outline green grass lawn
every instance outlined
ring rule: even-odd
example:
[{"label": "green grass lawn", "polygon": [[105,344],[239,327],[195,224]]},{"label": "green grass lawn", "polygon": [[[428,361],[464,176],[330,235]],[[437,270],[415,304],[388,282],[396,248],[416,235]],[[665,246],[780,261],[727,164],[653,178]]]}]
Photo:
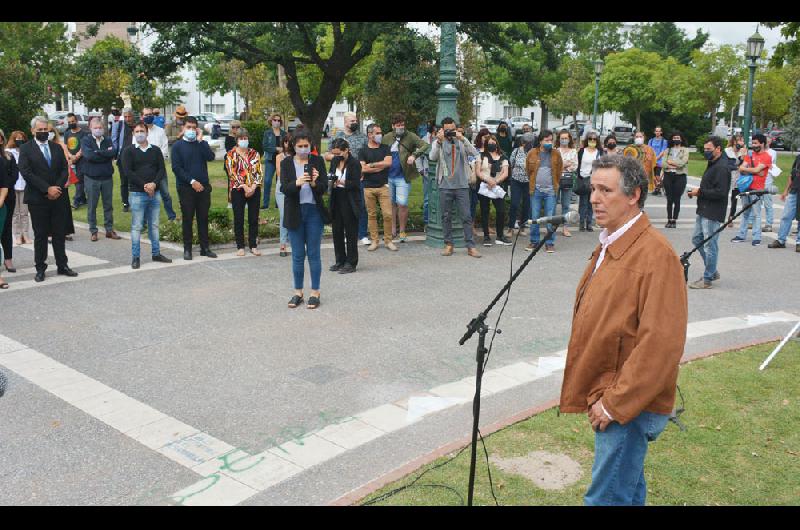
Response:
[{"label": "green grass lawn", "polygon": [[[782,151],[778,151],[778,166],[782,171],[781,175],[774,179],[774,185],[782,192],[786,185],[793,162],[796,156]],[[702,177],[708,162],[704,158],[702,153],[695,152],[690,154],[690,158],[688,166],[688,172],[689,176],[698,177]]]},{"label": "green grass lawn", "polygon": [[[645,467],[648,492],[647,504],[655,505],[796,505],[800,496],[800,390],[797,384],[800,373],[800,343],[791,340],[762,373],[757,369],[774,347],[774,343],[724,353],[682,366],[679,381],[685,400],[686,411],[680,418],[688,429],[682,433],[672,422],[650,448]],[[491,473],[497,498],[501,505],[581,505],[591,478],[594,437],[585,415],[556,415],[556,409],[551,409],[484,438],[491,457],[521,457],[535,450],[566,454],[581,465],[582,475],[578,482],[561,490],[543,490],[522,476],[504,472],[492,463]],[[451,487],[466,500],[470,452],[468,448],[451,462],[426,474],[417,484],[379,503],[385,505],[459,505],[461,501],[455,492],[441,486]],[[493,505],[483,451],[479,444],[474,504]],[[423,472],[447,460],[451,454],[378,491],[359,504],[410,482]]]}]

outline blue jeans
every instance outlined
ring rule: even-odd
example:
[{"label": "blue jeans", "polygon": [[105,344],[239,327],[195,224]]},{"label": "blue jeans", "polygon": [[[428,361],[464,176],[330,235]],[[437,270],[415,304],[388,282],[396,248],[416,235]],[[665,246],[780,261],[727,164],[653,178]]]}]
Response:
[{"label": "blue jeans", "polygon": [[[536,189],[531,196],[531,219],[535,220],[540,217],[552,216],[555,215],[556,203],[556,197],[555,193],[546,193]],[[539,231],[540,226],[532,224],[530,230],[530,242],[535,245],[538,244],[540,236]],[[555,242],[555,231],[553,231],[550,237],[544,242],[548,245],[553,245]],[[548,224],[546,228],[556,230],[552,225]],[[544,207],[544,213],[540,212]]]},{"label": "blue jeans", "polygon": [[172,205],[172,199],[169,193],[168,182],[168,178],[163,178],[159,183],[159,192],[165,211],[169,220],[171,221],[176,219],[176,213]]},{"label": "blue jeans", "polygon": [[366,208],[366,203],[364,195],[364,181],[362,180],[360,184],[361,190],[361,202],[359,218],[358,236],[360,240],[368,236],[368,214]]},{"label": "blue jeans", "polygon": [[[752,236],[754,241],[761,241],[761,204],[756,204],[745,212],[742,216],[741,225],[737,236],[743,239],[746,239],[748,224],[752,223]],[[744,196],[742,199],[742,208],[756,201],[758,197]]]},{"label": "blue jeans", "polygon": [[785,245],[786,239],[789,234],[793,221],[797,212],[798,192],[794,192],[787,195],[786,201],[784,205],[784,211],[780,226],[778,231],[777,240]]},{"label": "blue jeans", "polygon": [[[701,255],[705,265],[705,269],[703,279],[707,282],[711,282],[714,275],[717,271],[718,251],[718,244],[719,234],[716,234],[714,237],[698,249],[699,254]],[[696,223],[694,233],[692,239],[692,243],[695,247],[717,230],[718,230],[721,224],[719,221],[711,220],[699,215],[696,218]]]},{"label": "blue jeans", "polygon": [[570,209],[571,202],[572,196],[572,188],[559,189],[559,198],[561,206],[561,215],[566,214]]},{"label": "blue jeans", "polygon": [[615,421],[610,423],[604,432],[597,431],[595,435],[595,458],[592,470],[592,482],[584,498],[586,506],[609,505],[617,506],[624,505],[645,505],[646,493],[646,485],[643,470],[649,442],[654,441],[666,427],[669,416],[645,411],[627,424],[622,425]]},{"label": "blue jeans", "polygon": [[274,161],[263,161],[264,177],[262,185],[263,192],[262,201],[262,209],[267,209],[269,206],[269,202],[273,177],[276,169]]},{"label": "blue jeans", "polygon": [[772,225],[774,221],[773,204],[773,199],[772,195],[766,194],[768,195],[763,195],[761,201],[763,205],[765,212],[765,223],[768,225]]},{"label": "blue jeans", "polygon": [[301,221],[299,227],[293,230],[288,230],[292,251],[292,266],[295,289],[303,289],[304,277],[304,264],[307,254],[309,264],[312,290],[319,290],[321,273],[321,242],[323,231],[323,221],[315,204],[300,204]]},{"label": "blue jeans", "polygon": [[151,244],[151,252],[153,256],[160,255],[159,230],[159,225],[161,198],[160,194],[156,194],[151,198],[146,192],[129,192],[130,209],[132,215],[131,228],[131,235],[132,255],[135,259],[140,257],[140,243],[141,233],[144,221],[147,219],[148,236]]},{"label": "blue jeans", "polygon": [[288,230],[283,226],[284,206],[284,200],[285,196],[281,189],[281,185],[280,180],[276,180],[276,186],[275,197],[277,206],[279,210],[279,224],[280,244],[285,245],[288,241]]},{"label": "blue jeans", "polygon": [[388,180],[390,197],[392,203],[401,206],[407,206],[411,187],[410,183],[406,182],[404,177],[390,177]]},{"label": "blue jeans", "polygon": [[589,194],[579,196],[579,215],[581,224],[588,226],[592,224],[593,220],[593,211],[590,200],[590,194]]},{"label": "blue jeans", "polygon": [[519,225],[524,225],[530,218],[529,209],[530,211],[530,200],[529,183],[525,182],[521,182],[511,179],[510,181],[511,185],[510,192],[511,190],[509,218],[508,227],[513,230],[520,216],[522,221]]}]

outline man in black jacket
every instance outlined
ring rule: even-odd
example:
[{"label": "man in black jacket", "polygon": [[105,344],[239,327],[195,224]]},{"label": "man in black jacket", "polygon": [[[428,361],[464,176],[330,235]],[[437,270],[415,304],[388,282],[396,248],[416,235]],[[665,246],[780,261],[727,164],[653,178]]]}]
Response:
[{"label": "man in black jacket", "polygon": [[81,149],[84,159],[85,187],[89,203],[87,217],[91,234],[90,238],[92,242],[98,240],[98,233],[96,211],[99,200],[103,198],[104,224],[107,238],[114,239],[120,239],[113,228],[113,167],[112,162],[116,155],[111,138],[105,137],[102,121],[98,118],[93,118],[89,124],[91,134],[83,137],[81,141]]},{"label": "man in black jacket", "polygon": [[[700,187],[691,189],[688,193],[688,197],[697,197],[697,216],[695,230],[692,240],[693,245],[697,246],[712,234],[716,232],[724,221],[730,182],[730,168],[727,155],[724,153],[722,140],[718,137],[710,136],[704,145],[704,156],[709,162],[701,181]],[[695,289],[711,289],[713,280],[718,280],[720,276],[717,270],[719,232],[717,233],[698,250],[704,261],[705,269],[703,278],[691,283],[689,287]]]},{"label": "man in black jacket", "polygon": [[20,147],[19,170],[26,183],[24,202],[28,205],[34,232],[34,247],[36,272],[35,281],[40,282],[45,279],[45,271],[47,267],[48,237],[52,235],[52,242],[58,274],[74,277],[78,274],[69,268],[65,248],[65,233],[70,205],[65,188],[68,178],[68,162],[60,145],[48,140],[48,122],[45,117],[37,116],[31,121],[31,130],[35,138]]}]

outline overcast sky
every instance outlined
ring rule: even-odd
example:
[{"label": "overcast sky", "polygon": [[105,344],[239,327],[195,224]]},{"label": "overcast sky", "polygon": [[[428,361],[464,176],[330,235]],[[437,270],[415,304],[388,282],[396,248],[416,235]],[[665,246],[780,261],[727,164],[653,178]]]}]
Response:
[{"label": "overcast sky", "polygon": [[[702,28],[706,32],[710,32],[709,41],[718,44],[744,44],[747,40],[756,30],[757,22],[676,22],[677,26],[687,31],[690,37],[695,35],[697,28]],[[776,44],[782,40],[779,29],[771,29],[761,26],[758,29],[759,34],[765,39],[765,47],[769,50],[770,55]]]}]

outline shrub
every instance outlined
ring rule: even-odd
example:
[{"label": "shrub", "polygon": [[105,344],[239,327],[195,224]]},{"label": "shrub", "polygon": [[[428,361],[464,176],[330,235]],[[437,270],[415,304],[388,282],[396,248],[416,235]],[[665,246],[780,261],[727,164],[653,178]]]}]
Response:
[{"label": "shrub", "polygon": [[256,150],[263,155],[263,147],[262,142],[264,133],[267,127],[267,123],[265,121],[253,120],[242,122],[242,126],[249,132],[249,147]]}]

